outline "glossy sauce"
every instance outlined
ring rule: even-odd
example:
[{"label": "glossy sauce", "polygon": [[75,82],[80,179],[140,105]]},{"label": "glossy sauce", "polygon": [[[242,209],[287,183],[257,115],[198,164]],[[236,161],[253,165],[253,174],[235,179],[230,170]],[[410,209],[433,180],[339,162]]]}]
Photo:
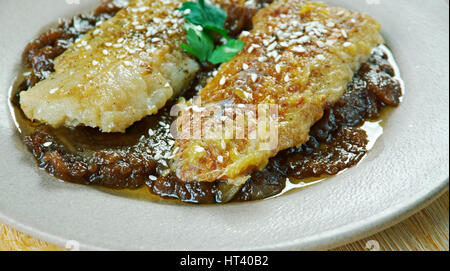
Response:
[{"label": "glossy sauce", "polygon": [[[24,73],[19,76],[13,88],[11,99],[13,106],[13,114],[24,141],[38,162],[39,166],[53,176],[66,181],[82,184],[96,185],[107,192],[143,200],[173,199],[188,203],[222,203],[230,201],[242,201],[259,200],[281,195],[293,190],[301,189],[324,180],[355,165],[364,158],[382,132],[382,124],[388,111],[383,108],[389,105],[394,106],[400,104],[403,84],[399,76],[399,72],[391,53],[386,47],[381,46],[374,50],[372,58],[363,65],[350,84],[346,93],[337,103],[328,107],[323,118],[311,129],[311,139],[300,148],[293,148],[279,153],[263,171],[255,171],[243,187],[234,187],[221,180],[211,183],[184,183],[168,172],[167,164],[173,141],[168,129],[174,120],[169,111],[176,100],[171,101],[156,115],[148,117],[130,127],[126,134],[102,133],[95,129],[86,127],[68,128],[54,128],[28,120],[21,111],[17,93],[24,91],[45,77],[45,73],[52,72],[52,60],[64,51],[65,46],[94,26],[97,20],[103,20],[113,15],[119,9],[107,2],[90,16],[81,15],[77,18],[87,21],[86,28],[78,32],[74,31],[73,20],[60,25],[57,29],[45,33],[26,48]],[[250,19],[255,10],[245,10],[239,9],[234,16],[229,16],[228,28],[236,34],[251,27]],[[216,67],[203,64],[203,69],[189,88],[183,92],[182,97],[190,98],[204,85]]]}]

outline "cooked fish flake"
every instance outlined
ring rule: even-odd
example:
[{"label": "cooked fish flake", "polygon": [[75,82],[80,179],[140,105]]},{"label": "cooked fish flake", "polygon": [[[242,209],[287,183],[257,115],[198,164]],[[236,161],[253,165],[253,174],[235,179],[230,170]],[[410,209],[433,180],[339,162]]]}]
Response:
[{"label": "cooked fish flake", "polygon": [[[236,129],[238,120],[247,119],[244,114],[236,112],[232,120],[233,134],[244,133],[244,137],[231,139],[223,138],[176,139],[172,169],[181,180],[211,182],[217,180],[226,180],[234,184],[241,184],[254,169],[263,169],[268,163],[269,159],[280,151],[293,147],[299,147],[309,140],[309,131],[313,124],[323,117],[324,108],[329,104],[336,102],[343,94],[360,64],[368,60],[374,47],[384,42],[379,32],[380,24],[366,14],[339,8],[329,7],[323,4],[298,0],[280,0],[258,11],[253,19],[254,27],[250,34],[240,36],[247,46],[230,61],[222,65],[217,74],[200,92],[199,96],[204,106],[227,103],[235,104],[272,105],[277,106],[278,144],[270,149],[262,147],[266,142],[258,138],[252,138],[253,133]],[[181,125],[191,119],[189,101],[185,109],[178,118],[177,125],[179,134],[186,132]],[[202,124],[213,123],[221,123],[213,119],[222,117],[216,114],[202,118]],[[262,62],[257,59],[267,56],[272,51],[278,52],[278,57]],[[225,76],[228,80],[229,84],[221,85],[219,79]],[[275,36],[281,46],[277,47],[270,42]],[[199,146],[205,150],[202,154],[195,151]],[[252,95],[242,95],[243,89]],[[253,68],[243,69],[244,64]],[[346,46],[347,41],[355,46]]]},{"label": "cooked fish flake", "polygon": [[[97,26],[81,38],[63,54],[55,59],[55,72],[28,90],[20,93],[21,107],[28,118],[49,124],[54,127],[83,125],[98,128],[104,132],[124,132],[130,125],[148,115],[155,114],[171,98],[188,85],[199,69],[197,62],[191,57],[184,53],[179,44],[185,41],[184,18],[174,15],[176,9],[178,9],[183,1],[179,0],[135,0],[110,19]],[[152,36],[146,36],[148,26],[155,30]],[[48,91],[58,88],[65,91]]]}]

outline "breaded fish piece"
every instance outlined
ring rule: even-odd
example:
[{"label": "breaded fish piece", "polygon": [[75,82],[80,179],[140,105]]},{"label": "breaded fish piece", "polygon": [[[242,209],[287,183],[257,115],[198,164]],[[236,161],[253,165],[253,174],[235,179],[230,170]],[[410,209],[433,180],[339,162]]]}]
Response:
[{"label": "breaded fish piece", "polygon": [[[203,107],[214,104],[264,104],[277,106],[277,114],[278,144],[272,148],[263,147],[267,142],[250,137],[247,125],[242,132],[236,124],[239,119],[250,119],[241,113],[236,113],[228,119],[234,122],[234,134],[244,132],[244,138],[236,139],[217,138],[213,139],[187,139],[184,124],[192,120],[193,107],[190,101],[177,120],[178,136],[175,145],[172,169],[181,180],[210,182],[221,179],[237,184],[245,182],[247,176],[253,169],[263,169],[267,164],[269,159],[282,150],[301,145],[308,141],[311,126],[321,118],[326,104],[336,102],[343,94],[360,64],[367,61],[374,47],[384,42],[379,32],[380,24],[366,14],[339,8],[329,7],[320,3],[306,2],[299,0],[280,0],[260,10],[253,19],[254,29],[249,33],[242,34],[241,38],[246,44],[245,49],[227,63],[222,65],[217,74],[199,93]],[[202,119],[202,124],[226,121],[227,117],[220,114],[212,114]]]},{"label": "breaded fish piece", "polygon": [[20,94],[21,107],[28,118],[46,123],[54,127],[83,125],[98,128],[104,132],[125,132],[126,128],[144,117],[156,113],[173,96],[177,94],[190,83],[199,69],[199,65],[193,57],[187,55],[179,45],[185,41],[184,19],[175,10],[181,7],[183,0],[134,0],[112,18],[95,27],[54,61],[55,72],[46,79]]}]

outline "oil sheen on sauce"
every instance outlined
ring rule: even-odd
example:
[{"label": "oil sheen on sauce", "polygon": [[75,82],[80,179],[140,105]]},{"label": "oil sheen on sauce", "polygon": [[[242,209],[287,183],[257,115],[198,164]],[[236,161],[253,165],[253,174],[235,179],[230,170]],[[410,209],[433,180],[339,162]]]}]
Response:
[{"label": "oil sheen on sauce", "polygon": [[[166,160],[153,159],[152,154],[162,145],[166,152],[171,150],[168,128],[175,118],[169,116],[169,107],[177,101],[172,101],[156,115],[148,117],[129,128],[126,134],[109,134],[101,133],[96,129],[83,127],[71,128],[54,128],[28,120],[21,111],[17,93],[25,90],[40,80],[39,73],[51,71],[51,61],[65,49],[57,47],[56,43],[46,44],[46,52],[53,52],[42,56],[38,41],[31,49],[25,50],[29,60],[45,61],[36,65],[25,65],[23,70],[18,76],[10,90],[11,112],[21,136],[41,168],[58,178],[69,182],[92,185],[105,192],[124,197],[155,202],[172,203],[170,202],[200,203],[204,204],[269,199],[319,183],[359,163],[373,147],[376,141],[383,134],[383,126],[394,106],[399,104],[404,87],[398,67],[389,49],[384,44],[374,49],[371,60],[364,64],[349,85],[347,92],[337,103],[328,107],[323,118],[311,129],[311,140],[299,149],[294,148],[280,153],[270,161],[266,169],[260,172],[254,172],[249,180],[244,186],[237,189],[220,180],[213,183],[183,183],[172,175],[164,176]],[[199,73],[192,85],[181,95],[186,98],[193,96],[217,67],[203,65],[203,71]],[[118,8],[99,8],[97,16],[85,18],[94,25],[96,20],[104,19],[114,14]],[[67,35],[63,26],[60,32],[50,32],[44,40],[74,39],[74,36]],[[328,156],[332,156],[333,165],[326,165]],[[351,156],[340,155],[339,148]],[[235,29],[237,33],[242,29]]]},{"label": "oil sheen on sauce", "polygon": [[[383,134],[385,125],[392,111],[396,109],[392,107],[388,107],[383,109],[383,110],[378,118],[373,120],[365,120],[360,128],[366,132],[368,142],[366,147],[367,151],[372,150],[375,145],[377,141]],[[278,194],[267,199],[278,197],[284,195],[293,191],[304,189],[313,185],[318,184],[333,177],[334,176],[325,175],[320,177],[313,177],[302,179],[286,179],[286,185],[284,189]],[[404,96],[405,85],[403,80],[401,76],[400,70],[390,49],[385,46],[381,46],[382,50],[387,56],[390,64],[394,71],[394,77],[399,84]],[[400,101],[401,103],[404,97],[400,97]],[[343,170],[337,174],[342,174],[345,170]],[[360,162],[367,157],[365,156]]]}]

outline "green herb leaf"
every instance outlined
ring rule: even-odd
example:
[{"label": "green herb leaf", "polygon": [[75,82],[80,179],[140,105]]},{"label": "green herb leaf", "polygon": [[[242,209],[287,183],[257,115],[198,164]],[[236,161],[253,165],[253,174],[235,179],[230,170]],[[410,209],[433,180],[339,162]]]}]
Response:
[{"label": "green herb leaf", "polygon": [[218,64],[223,63],[228,61],[232,58],[244,48],[245,44],[243,41],[239,40],[230,39],[223,45],[216,48],[212,54],[208,59],[208,61],[214,64]]},{"label": "green herb leaf", "polygon": [[201,62],[206,61],[211,54],[214,49],[214,44],[211,38],[203,31],[199,31],[194,28],[188,26],[186,27],[188,44],[181,44],[181,46],[184,50],[198,58]]},{"label": "green herb leaf", "polygon": [[224,11],[216,7],[206,3],[204,0],[199,0],[198,4],[197,2],[184,2],[182,8],[179,10],[183,12],[183,14],[186,10],[190,10],[190,12],[182,15],[192,24],[200,25],[206,29],[216,30],[223,30],[227,15]]},{"label": "green herb leaf", "polygon": [[228,38],[228,32],[229,32],[228,30],[224,28],[214,27],[205,27],[205,29],[211,30],[216,32],[220,34],[222,37],[227,38]]},{"label": "green herb leaf", "polygon": [[[228,61],[244,48],[244,41],[229,39],[228,32],[224,27],[227,16],[227,14],[221,9],[206,3],[204,0],[200,0],[197,2],[184,2],[180,10],[187,21],[185,25],[185,28],[187,32],[187,38],[188,44],[182,44],[181,46],[184,50],[198,58],[202,62],[207,60],[214,64],[219,64]],[[214,42],[212,37],[213,31],[218,33],[227,40],[226,44],[220,46],[214,50]]]}]

